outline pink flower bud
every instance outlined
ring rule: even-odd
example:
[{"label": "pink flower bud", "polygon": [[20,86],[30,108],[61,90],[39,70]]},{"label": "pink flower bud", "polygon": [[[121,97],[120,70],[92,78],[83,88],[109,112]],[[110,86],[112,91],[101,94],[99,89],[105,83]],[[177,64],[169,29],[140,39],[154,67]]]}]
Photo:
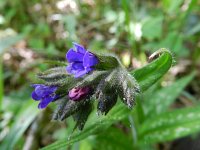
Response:
[{"label": "pink flower bud", "polygon": [[68,95],[69,95],[70,100],[77,101],[78,101],[82,100],[88,96],[88,94],[92,93],[91,92],[91,88],[89,87],[82,87],[78,88],[80,87],[76,87],[70,90]]}]

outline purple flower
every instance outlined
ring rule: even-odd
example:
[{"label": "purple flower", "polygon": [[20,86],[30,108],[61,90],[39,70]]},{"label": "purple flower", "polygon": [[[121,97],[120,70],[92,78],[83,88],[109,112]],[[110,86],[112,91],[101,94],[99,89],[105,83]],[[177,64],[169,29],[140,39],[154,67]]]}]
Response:
[{"label": "purple flower", "polygon": [[55,92],[57,89],[57,87],[55,86],[48,86],[41,84],[34,84],[31,86],[35,88],[33,92],[32,93],[32,98],[37,101],[41,101],[40,102],[38,106],[39,110],[40,109],[46,108],[48,104],[57,98],[58,98],[58,94],[57,96]]},{"label": "purple flower", "polygon": [[99,62],[97,57],[92,53],[86,50],[83,46],[76,43],[73,43],[75,48],[74,49],[72,48],[68,51],[66,55],[66,59],[68,60],[69,64],[66,69],[68,73],[73,74],[75,78],[81,77],[95,69],[93,67]]},{"label": "purple flower", "polygon": [[88,94],[91,94],[92,90],[90,87],[85,87],[77,88],[79,87],[75,88],[74,88],[69,91],[69,96],[70,100],[77,101],[78,101],[82,100],[88,96]]}]

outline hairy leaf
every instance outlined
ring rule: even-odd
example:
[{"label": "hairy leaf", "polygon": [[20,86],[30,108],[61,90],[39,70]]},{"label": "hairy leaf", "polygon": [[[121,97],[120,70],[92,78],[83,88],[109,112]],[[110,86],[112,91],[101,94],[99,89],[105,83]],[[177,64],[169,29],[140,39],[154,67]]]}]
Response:
[{"label": "hairy leaf", "polygon": [[74,128],[75,129],[78,127],[79,130],[82,130],[88,118],[88,117],[90,114],[92,110],[92,105],[91,101],[87,101],[80,109],[80,110],[73,115],[73,117],[76,122],[76,124]]},{"label": "hairy leaf", "polygon": [[173,58],[171,52],[168,50],[163,48],[157,51],[153,54],[152,53],[152,57],[157,56],[155,55],[160,55],[160,57],[147,65],[139,69],[135,70],[134,69],[131,73],[135,78],[138,82],[140,86],[140,90],[143,91],[147,90],[150,87],[155,83],[169,70],[172,65],[173,61]]}]

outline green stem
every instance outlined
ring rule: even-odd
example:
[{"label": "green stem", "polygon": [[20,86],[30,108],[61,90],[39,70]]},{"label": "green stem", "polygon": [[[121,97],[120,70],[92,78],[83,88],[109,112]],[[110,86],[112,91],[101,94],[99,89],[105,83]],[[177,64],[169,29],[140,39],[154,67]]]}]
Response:
[{"label": "green stem", "polygon": [[133,144],[134,146],[137,142],[137,132],[135,126],[134,121],[131,115],[129,115],[129,120],[131,128],[132,138],[133,136]]}]

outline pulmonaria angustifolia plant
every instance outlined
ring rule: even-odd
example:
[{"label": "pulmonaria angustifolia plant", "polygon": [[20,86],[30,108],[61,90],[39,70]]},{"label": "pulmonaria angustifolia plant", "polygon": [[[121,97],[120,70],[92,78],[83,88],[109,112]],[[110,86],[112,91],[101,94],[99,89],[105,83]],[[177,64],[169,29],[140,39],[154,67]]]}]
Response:
[{"label": "pulmonaria angustifolia plant", "polygon": [[43,84],[33,84],[34,90],[32,94],[32,99],[41,101],[40,102],[37,108],[41,109],[45,108],[51,102],[55,102],[59,105],[53,116],[53,120],[63,120],[70,116],[72,116],[76,122],[75,128],[83,129],[84,125],[87,120],[89,115],[94,108],[93,105],[95,98],[98,102],[97,107],[98,114],[102,114],[106,115],[112,108],[116,103],[119,96],[122,102],[128,106],[128,108],[132,108],[134,105],[136,96],[139,92],[139,86],[137,82],[128,72],[124,67],[116,56],[111,54],[96,54],[86,49],[81,45],[74,43],[74,47],[68,50],[66,57],[68,64],[59,66],[48,70],[37,75],[40,80]]}]

